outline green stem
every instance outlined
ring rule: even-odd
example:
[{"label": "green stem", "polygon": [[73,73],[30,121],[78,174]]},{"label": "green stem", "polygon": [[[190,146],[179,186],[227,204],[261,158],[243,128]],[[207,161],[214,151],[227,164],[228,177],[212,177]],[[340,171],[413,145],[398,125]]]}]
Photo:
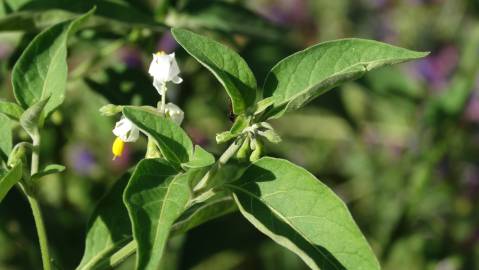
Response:
[{"label": "green stem", "polygon": [[243,142],[244,139],[236,139],[225,151],[221,156],[214,166],[213,166],[193,189],[194,192],[199,192],[204,189],[207,188],[209,181],[217,172],[223,165],[227,163],[232,156],[236,153],[241,146]]},{"label": "green stem", "polygon": [[[128,257],[136,252],[136,242],[133,240],[128,243],[120,249],[114,253],[108,258],[104,260],[102,260],[97,264],[91,264],[94,265],[94,269],[112,269],[127,259]],[[85,266],[81,269],[89,269],[91,268]]]},{"label": "green stem", "polygon": [[162,86],[162,92],[163,94],[161,96],[161,106],[160,111],[164,116],[165,112],[166,100],[166,96],[167,88],[165,83],[163,83]]},{"label": "green stem", "polygon": [[[51,268],[47,236],[41,211],[36,195],[34,191],[32,192],[31,188],[27,187],[27,193],[26,191],[28,201],[32,210],[33,215],[39,241],[40,248],[43,265],[43,270],[50,270]],[[31,162],[31,176],[38,172],[39,164],[39,156],[40,136],[37,131],[32,138],[33,142],[33,146]]]}]

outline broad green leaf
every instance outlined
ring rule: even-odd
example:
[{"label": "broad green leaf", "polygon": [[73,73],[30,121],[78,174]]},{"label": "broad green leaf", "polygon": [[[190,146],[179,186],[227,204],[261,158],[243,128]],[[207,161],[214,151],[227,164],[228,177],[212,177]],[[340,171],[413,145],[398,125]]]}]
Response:
[{"label": "broad green leaf", "polygon": [[223,194],[218,195],[209,199],[204,202],[196,204],[189,208],[175,223],[172,227],[172,233],[177,234],[181,234],[186,232],[193,228],[205,223],[209,221],[233,212],[237,210],[236,206],[231,196]]},{"label": "broad green leaf", "polygon": [[7,116],[3,115],[0,114],[0,159],[7,161],[9,155],[12,149],[12,122]]},{"label": "broad green leaf", "polygon": [[44,111],[45,107],[49,100],[49,97],[46,97],[46,99],[44,99],[34,104],[30,107],[21,115],[20,120],[20,124],[29,135],[33,138],[36,134],[38,132],[38,128],[42,125],[42,117],[40,116],[44,115]]},{"label": "broad green leaf", "polygon": [[13,120],[18,121],[19,121],[20,118],[23,112],[23,110],[20,106],[15,103],[0,100],[0,114],[2,114],[8,117]]},{"label": "broad green leaf", "polygon": [[22,164],[23,163],[19,162],[6,174],[1,177],[0,182],[0,203],[7,194],[10,189],[22,178]]},{"label": "broad green leaf", "polygon": [[177,170],[161,159],[145,159],[139,163],[126,188],[124,194],[124,201],[129,213],[132,224],[132,229],[134,238],[137,244],[137,269],[157,269],[161,259],[172,226],[175,220],[181,216],[185,209],[190,198],[189,174],[179,174]]},{"label": "broad green leaf", "polygon": [[99,202],[90,218],[87,228],[87,232],[85,246],[85,251],[80,264],[77,268],[78,270],[97,269],[105,269],[109,267],[102,268],[98,267],[107,263],[110,256],[127,244],[131,242],[132,238],[131,231],[131,226],[127,210],[123,203],[123,192],[132,174],[126,173],[117,181],[109,192]]},{"label": "broad green leaf", "polygon": [[188,162],[193,155],[193,143],[184,130],[174,122],[156,113],[149,110],[130,106],[132,107],[124,107],[123,114],[137,126],[141,130],[154,138],[158,144],[161,152],[167,160],[177,165]]},{"label": "broad green leaf", "polygon": [[45,107],[45,116],[47,116],[63,102],[65,94],[68,69],[66,60],[67,54],[67,40],[69,35],[76,31],[80,24],[84,22],[95,10],[91,11],[75,19],[57,24],[45,30],[35,37],[22,54],[16,63],[12,71],[12,77],[13,89],[16,99],[23,108],[26,109],[50,96],[50,98]]},{"label": "broad green leaf", "polygon": [[173,28],[172,33],[177,42],[191,55],[199,62],[214,74],[226,90],[231,100],[233,112],[237,114],[243,113],[255,103],[257,95],[257,86],[255,77],[245,61],[236,52],[224,45],[218,42],[208,38],[183,29]]},{"label": "broad green leaf", "polygon": [[[130,174],[126,174],[117,182],[104,198],[100,201],[90,219],[87,232],[85,252],[81,262],[76,270],[97,269],[111,269],[111,263],[120,259],[127,257],[137,251],[135,242],[134,244],[128,213],[123,203],[123,196],[124,190],[130,178]],[[220,216],[225,215],[237,209],[233,201],[231,196],[223,194],[218,195],[202,203],[191,206],[181,217],[177,219],[171,229],[173,234],[181,234],[185,233],[191,229]]]},{"label": "broad green leaf", "polygon": [[212,154],[208,152],[198,145],[196,145],[191,160],[186,163],[181,164],[181,166],[185,169],[196,169],[210,166],[210,165],[214,164],[215,160],[215,158]]},{"label": "broad green leaf", "polygon": [[313,99],[330,89],[346,81],[356,79],[371,70],[386,65],[394,64],[424,57],[429,53],[412,51],[376,41],[359,39],[344,39],[321,43],[294,54],[282,60],[274,66],[266,78],[263,89],[263,98],[273,97],[273,105],[266,113],[265,118],[278,118],[285,112],[300,108]]},{"label": "broad green leaf", "polygon": [[281,30],[266,19],[240,5],[221,1],[190,1],[185,7],[177,11],[170,10],[166,19],[166,24],[176,27],[181,27],[193,29],[203,28],[222,31],[226,33],[239,33],[258,37],[263,39],[267,38],[272,39],[276,39],[282,36]]},{"label": "broad green leaf", "polygon": [[65,171],[66,167],[62,165],[58,164],[49,164],[44,168],[40,170],[40,171],[32,176],[32,179],[38,179],[44,176],[52,174],[60,173],[64,171]]},{"label": "broad green leaf", "polygon": [[345,205],[331,190],[306,170],[291,163],[289,161],[267,157],[263,158],[252,164],[236,182],[228,185],[234,193],[234,197],[242,214],[258,229],[278,243],[295,253],[312,269],[362,269],[367,270],[380,269],[378,261]]}]

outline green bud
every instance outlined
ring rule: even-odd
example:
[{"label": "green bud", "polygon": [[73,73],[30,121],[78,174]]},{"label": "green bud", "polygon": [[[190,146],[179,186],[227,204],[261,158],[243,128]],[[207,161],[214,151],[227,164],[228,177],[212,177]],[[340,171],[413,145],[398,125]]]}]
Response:
[{"label": "green bud", "polygon": [[102,116],[113,116],[121,112],[122,112],[123,106],[116,105],[112,104],[109,104],[102,106],[99,110]]},{"label": "green bud", "polygon": [[22,142],[17,144],[16,144],[10,154],[8,159],[7,164],[9,167],[13,167],[20,162],[24,161],[26,158],[26,152],[27,148],[32,148],[31,144],[26,142]]},{"label": "green bud", "polygon": [[247,136],[243,143],[239,149],[236,154],[236,157],[240,160],[246,160],[248,154],[250,149],[249,150],[250,144],[250,138],[248,137]]},{"label": "green bud", "polygon": [[216,134],[216,142],[219,143],[223,143],[228,141],[234,138],[235,136],[230,131],[226,131],[218,134]]},{"label": "green bud", "polygon": [[261,156],[263,152],[264,146],[263,148],[263,144],[260,139],[255,139],[251,142],[253,143],[252,149],[253,147],[254,149],[250,156],[250,161],[253,162],[257,161]]}]

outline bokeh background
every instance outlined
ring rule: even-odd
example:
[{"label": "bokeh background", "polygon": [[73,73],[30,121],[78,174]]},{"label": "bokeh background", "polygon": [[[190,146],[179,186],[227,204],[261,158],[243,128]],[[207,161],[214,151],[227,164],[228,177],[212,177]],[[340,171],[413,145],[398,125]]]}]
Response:
[{"label": "bokeh background", "polygon": [[[377,255],[384,269],[479,269],[479,80],[479,2],[471,0],[237,0],[225,1],[191,0],[177,1],[157,0],[59,1],[1,0],[0,5],[0,98],[13,100],[10,76],[14,63],[29,42],[41,29],[95,6],[98,11],[87,27],[71,38],[69,53],[69,77],[66,101],[46,124],[41,151],[42,163],[64,163],[67,172],[42,179],[41,197],[56,268],[74,269],[83,253],[86,224],[95,204],[120,175],[144,156],[146,139],[128,145],[126,155],[113,162],[110,147],[113,140],[112,127],[117,119],[99,116],[98,109],[107,103],[155,105],[158,97],[147,71],[152,53],[158,50],[176,53],[185,83],[171,88],[169,99],[182,107],[186,116],[183,126],[196,143],[217,154],[226,146],[215,144],[214,135],[230,128],[228,98],[215,78],[176,44],[164,25],[186,27],[219,40],[237,50],[249,63],[260,85],[269,69],[283,57],[321,41],[347,37],[374,39],[417,50],[430,51],[431,55],[420,61],[380,69],[354,82],[348,83],[321,96],[306,107],[271,123],[284,139],[280,145],[267,145],[267,154],[288,159],[308,169],[343,198]],[[171,238],[163,269],[306,269],[305,265],[293,254],[275,244],[259,233],[238,214],[231,214],[192,230],[188,235]],[[0,206],[0,269],[40,269],[40,258],[32,217],[26,202],[18,190],[12,190]],[[15,141],[27,140],[27,136],[17,127]],[[121,269],[133,269],[134,258],[122,264]]]}]

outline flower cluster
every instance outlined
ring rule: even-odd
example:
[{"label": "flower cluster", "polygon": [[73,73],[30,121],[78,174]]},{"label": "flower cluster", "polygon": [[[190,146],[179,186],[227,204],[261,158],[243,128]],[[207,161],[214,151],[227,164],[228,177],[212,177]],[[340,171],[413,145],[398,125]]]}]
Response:
[{"label": "flower cluster", "polygon": [[[161,51],[154,54],[149,69],[149,73],[153,78],[153,85],[160,95],[162,100],[161,105],[158,109],[164,116],[169,118],[177,124],[180,125],[184,118],[184,113],[176,104],[165,102],[167,89],[166,83],[171,82],[179,85],[183,80],[178,76],[180,72],[174,53],[168,54],[162,51]],[[140,131],[137,126],[124,116],[122,116],[120,120],[116,123],[113,133],[116,137],[112,146],[113,159],[122,155],[125,143],[130,142],[135,142],[139,137]]]}]

